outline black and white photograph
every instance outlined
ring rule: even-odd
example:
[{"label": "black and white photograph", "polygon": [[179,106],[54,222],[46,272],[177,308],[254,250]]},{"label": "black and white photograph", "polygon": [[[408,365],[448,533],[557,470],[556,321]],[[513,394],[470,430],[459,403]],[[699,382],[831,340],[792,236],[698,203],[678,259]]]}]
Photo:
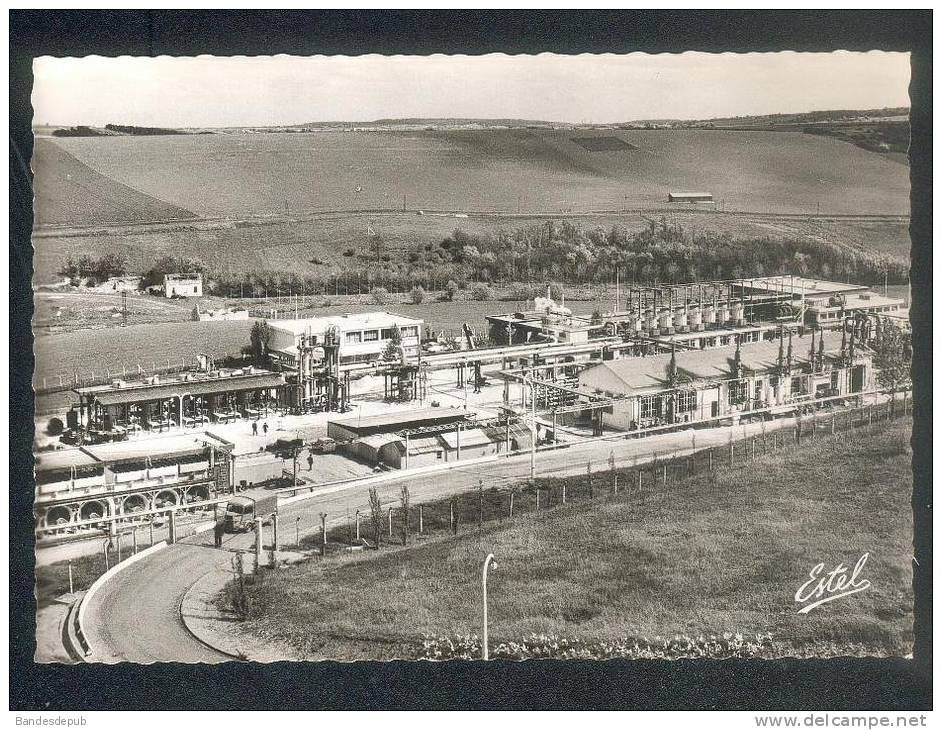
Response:
[{"label": "black and white photograph", "polygon": [[516,663],[527,661],[914,659],[913,416],[925,394],[914,393],[911,261],[910,53],[883,49],[764,52],[219,55],[41,55],[32,60],[32,227],[34,663],[67,665],[466,661]]}]

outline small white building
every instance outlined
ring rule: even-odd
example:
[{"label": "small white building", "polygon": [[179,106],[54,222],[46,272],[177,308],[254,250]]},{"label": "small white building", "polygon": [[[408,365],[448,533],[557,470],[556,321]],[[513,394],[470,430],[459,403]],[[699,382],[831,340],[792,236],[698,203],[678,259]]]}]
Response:
[{"label": "small white building", "polygon": [[185,273],[166,274],[164,277],[164,294],[166,298],[179,297],[202,297],[202,278],[201,274],[197,272]]},{"label": "small white building", "polygon": [[270,321],[271,338],[268,345],[271,356],[283,366],[294,367],[298,366],[298,348],[304,336],[313,337],[322,343],[328,330],[335,329],[339,338],[341,364],[380,361],[397,327],[401,336],[401,345],[408,360],[418,357],[422,333],[423,320],[404,316],[384,311],[378,311],[315,318]]}]

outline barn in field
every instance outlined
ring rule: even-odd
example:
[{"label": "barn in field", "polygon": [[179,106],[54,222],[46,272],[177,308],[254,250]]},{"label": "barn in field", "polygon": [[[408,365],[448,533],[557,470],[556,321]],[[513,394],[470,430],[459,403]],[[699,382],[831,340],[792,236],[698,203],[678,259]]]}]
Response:
[{"label": "barn in field", "polygon": [[706,192],[678,192],[668,192],[668,202],[673,203],[677,202],[684,203],[710,203],[714,202],[712,193]]}]

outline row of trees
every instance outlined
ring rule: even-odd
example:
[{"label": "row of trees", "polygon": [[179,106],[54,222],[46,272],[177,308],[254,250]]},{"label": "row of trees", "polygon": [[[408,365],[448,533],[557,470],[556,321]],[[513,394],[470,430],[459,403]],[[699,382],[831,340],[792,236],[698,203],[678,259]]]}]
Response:
[{"label": "row of trees", "polygon": [[[322,295],[366,294],[375,290],[407,294],[416,290],[448,292],[452,299],[457,291],[478,284],[554,281],[566,283],[609,283],[618,271],[624,282],[643,283],[745,278],[789,273],[861,283],[904,283],[908,278],[908,260],[854,249],[813,239],[739,238],[712,230],[690,230],[661,218],[639,231],[629,231],[622,226],[585,228],[570,221],[551,221],[490,234],[474,234],[458,229],[438,243],[420,243],[404,256],[377,255],[372,247],[363,254],[344,258],[340,268],[320,276],[270,271],[253,271],[236,275],[207,272],[206,289],[213,294],[231,297],[279,296],[289,294]],[[74,263],[70,258],[63,270],[68,275],[118,275],[127,269],[122,256],[111,253],[96,262],[86,256]],[[200,261],[163,255],[143,274],[142,287],[162,283],[164,274],[202,271]],[[485,300],[494,294],[481,286],[474,295]]]},{"label": "row of trees", "polygon": [[123,256],[117,253],[109,253],[95,259],[88,255],[83,255],[76,260],[70,256],[59,270],[59,274],[68,278],[74,283],[83,279],[93,283],[102,282],[111,277],[123,276],[127,274],[127,261]]}]

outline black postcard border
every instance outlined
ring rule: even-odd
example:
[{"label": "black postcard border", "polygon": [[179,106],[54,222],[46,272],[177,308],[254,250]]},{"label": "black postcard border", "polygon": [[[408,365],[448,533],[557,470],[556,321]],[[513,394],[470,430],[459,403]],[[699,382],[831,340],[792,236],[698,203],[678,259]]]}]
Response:
[{"label": "black postcard border", "polygon": [[[606,709],[907,710],[931,709],[932,615],[931,453],[932,351],[931,313],[932,11],[478,11],[40,11],[12,10],[10,22],[10,710],[303,709]],[[38,55],[224,55],[410,53],[537,53],[730,51],[827,50],[904,50],[912,52],[911,237],[914,409],[913,458],[915,649],[913,661],[865,659],[755,661],[449,662],[182,665],[34,665],[34,629],[32,505],[32,275],[31,112],[31,60]]]}]

